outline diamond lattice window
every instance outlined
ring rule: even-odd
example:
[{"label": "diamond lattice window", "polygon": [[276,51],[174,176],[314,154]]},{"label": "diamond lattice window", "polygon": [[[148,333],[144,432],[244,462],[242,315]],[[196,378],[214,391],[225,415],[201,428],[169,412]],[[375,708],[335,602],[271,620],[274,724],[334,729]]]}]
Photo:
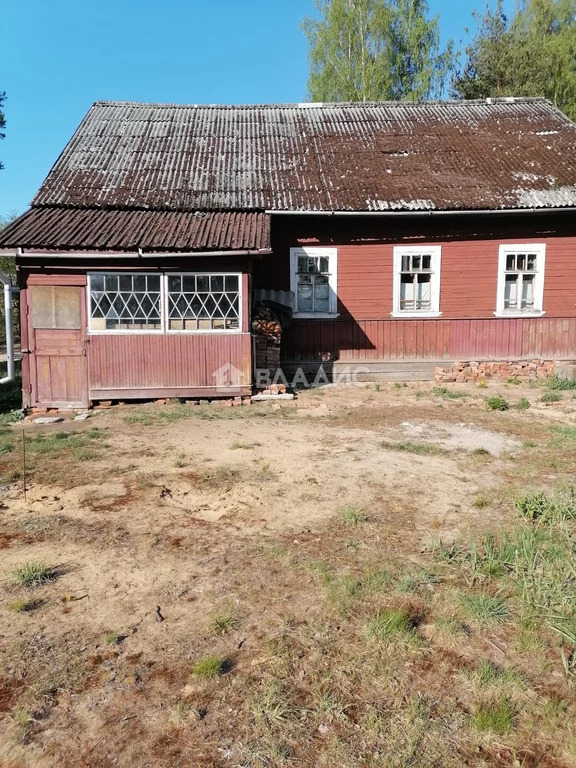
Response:
[{"label": "diamond lattice window", "polygon": [[228,275],[180,274],[167,276],[168,330],[177,331],[212,330],[238,330],[240,326],[240,275]]},{"label": "diamond lattice window", "polygon": [[95,331],[103,330],[110,331],[162,331],[161,304],[161,276],[157,274],[125,274],[106,273],[90,275],[90,330]]}]

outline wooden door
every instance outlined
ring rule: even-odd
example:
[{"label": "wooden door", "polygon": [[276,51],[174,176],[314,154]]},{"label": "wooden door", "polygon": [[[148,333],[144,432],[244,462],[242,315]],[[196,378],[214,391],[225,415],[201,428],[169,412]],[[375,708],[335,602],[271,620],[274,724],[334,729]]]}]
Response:
[{"label": "wooden door", "polygon": [[85,288],[78,286],[52,286],[42,285],[29,287],[29,303],[28,308],[29,330],[31,405],[42,407],[80,408],[89,406],[85,329],[86,323]]}]

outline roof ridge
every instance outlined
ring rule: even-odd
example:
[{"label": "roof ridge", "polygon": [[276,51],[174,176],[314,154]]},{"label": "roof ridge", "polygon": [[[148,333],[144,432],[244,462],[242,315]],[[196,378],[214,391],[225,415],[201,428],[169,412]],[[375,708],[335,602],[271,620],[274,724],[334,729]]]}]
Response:
[{"label": "roof ridge", "polygon": [[552,102],[544,97],[511,96],[507,97],[489,97],[481,99],[437,99],[414,101],[388,100],[379,101],[335,102],[255,103],[243,104],[194,103],[184,104],[161,102],[149,102],[124,100],[96,100],[91,107],[137,106],[144,107],[180,109],[220,109],[224,110],[241,109],[259,109],[336,108],[348,107],[361,109],[367,107],[387,107],[416,108],[424,106],[431,106],[466,107],[473,105],[515,104],[530,103],[545,103],[552,106]]}]

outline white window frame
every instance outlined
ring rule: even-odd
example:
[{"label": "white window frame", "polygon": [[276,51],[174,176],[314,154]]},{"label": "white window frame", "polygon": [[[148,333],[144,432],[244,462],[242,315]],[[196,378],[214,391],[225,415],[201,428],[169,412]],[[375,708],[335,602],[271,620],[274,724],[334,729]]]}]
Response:
[{"label": "white window frame", "polygon": [[[499,245],[498,262],[498,276],[496,306],[496,310],[493,314],[497,317],[539,317],[544,315],[543,304],[546,246],[545,242],[534,244],[503,244]],[[536,254],[536,271],[528,274],[535,274],[534,289],[534,308],[525,310],[511,309],[506,309],[504,305],[505,299],[505,281],[507,255],[531,252]]]},{"label": "white window frame", "polygon": [[[322,319],[338,317],[337,306],[337,271],[338,249],[330,247],[292,247],[290,250],[290,286],[294,297],[293,302],[293,317],[305,319]],[[329,261],[329,312],[298,312],[298,258],[301,256],[328,257]]]},{"label": "white window frame", "polygon": [[[164,326],[167,334],[212,334],[216,333],[233,334],[237,334],[242,332],[243,322],[243,305],[242,276],[242,272],[215,272],[203,270],[204,271],[190,271],[184,272],[176,271],[164,273],[163,279],[164,289]],[[202,276],[204,275],[214,277],[238,277],[239,309],[239,328],[208,329],[171,329],[169,328],[168,279],[171,276]]]},{"label": "white window frame", "polygon": [[[161,272],[146,271],[146,272],[127,270],[100,270],[87,273],[87,289],[86,293],[87,307],[87,330],[89,335],[145,335],[150,334],[156,335],[164,333],[164,282]],[[121,329],[92,329],[91,300],[91,280],[93,276],[117,275],[122,276],[135,274],[149,276],[158,276],[160,279],[160,329],[135,329],[131,330]]]},{"label": "white window frame", "polygon": [[[395,246],[393,250],[393,309],[390,315],[395,318],[437,318],[441,316],[440,305],[441,263],[442,246],[410,245],[412,246]],[[402,257],[406,255],[430,254],[432,271],[430,285],[432,310],[404,310],[400,309],[401,287],[401,279]]]},{"label": "white window frame", "polygon": [[[243,332],[243,272],[227,272],[202,270],[181,272],[176,270],[163,272],[121,270],[100,270],[87,273],[87,288],[86,293],[87,315],[87,331],[89,335],[104,335],[191,334],[199,335],[214,334],[238,334]],[[239,284],[239,327],[226,329],[169,329],[168,304],[168,289],[167,280],[170,275],[187,276],[194,275],[225,276],[234,276],[238,278]],[[160,329],[133,330],[119,329],[93,329],[91,311],[91,280],[92,276],[109,275],[122,275],[131,274],[160,276]]]}]

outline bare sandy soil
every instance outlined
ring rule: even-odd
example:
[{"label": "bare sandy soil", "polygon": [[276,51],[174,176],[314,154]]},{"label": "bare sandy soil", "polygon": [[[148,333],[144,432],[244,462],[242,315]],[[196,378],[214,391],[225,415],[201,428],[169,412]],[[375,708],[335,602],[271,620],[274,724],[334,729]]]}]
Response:
[{"label": "bare sandy soil", "polygon": [[[434,645],[433,622],[420,633],[434,648],[409,690],[434,698],[450,687],[450,724],[436,734],[438,713],[426,715],[433,725],[425,737],[407,736],[415,723],[395,720],[394,707],[410,708],[401,687],[413,661],[388,658],[390,695],[375,691],[374,655],[357,637],[351,617],[326,599],[322,568],[351,574],[361,568],[430,568],[430,552],[440,540],[445,545],[511,524],[510,493],[534,483],[549,486],[570,475],[570,467],[542,459],[552,425],[576,425],[576,409],[570,395],[550,406],[539,402],[540,389],[503,385],[482,390],[465,385],[449,390],[466,396],[454,399],[431,394],[431,385],[327,388],[301,394],[295,403],[231,408],[148,404],[107,409],[82,423],[70,421],[47,427],[24,424],[28,465],[27,494],[23,496],[21,425],[5,430],[6,452],[1,454],[0,576],[0,766],[283,766],[575,765],[569,744],[552,744],[564,726],[548,737],[535,736],[527,751],[536,761],[515,762],[516,745],[536,723],[521,723],[513,737],[472,735],[464,721],[473,707],[454,675],[482,652],[501,661],[498,645],[508,646],[511,663],[518,663],[508,630]],[[51,579],[31,588],[15,583],[14,569],[29,561],[41,561],[51,569]],[[486,411],[483,398],[498,391],[513,403],[526,396],[530,410]],[[551,653],[546,678],[566,698],[561,660]],[[212,654],[224,661],[215,677],[194,674],[194,663]],[[328,708],[326,689],[332,677],[349,704]],[[372,705],[375,718],[391,710],[380,731],[367,725]],[[384,747],[396,726],[399,745]],[[427,591],[409,597],[425,607]],[[25,611],[14,607],[20,599],[34,602]]]}]

